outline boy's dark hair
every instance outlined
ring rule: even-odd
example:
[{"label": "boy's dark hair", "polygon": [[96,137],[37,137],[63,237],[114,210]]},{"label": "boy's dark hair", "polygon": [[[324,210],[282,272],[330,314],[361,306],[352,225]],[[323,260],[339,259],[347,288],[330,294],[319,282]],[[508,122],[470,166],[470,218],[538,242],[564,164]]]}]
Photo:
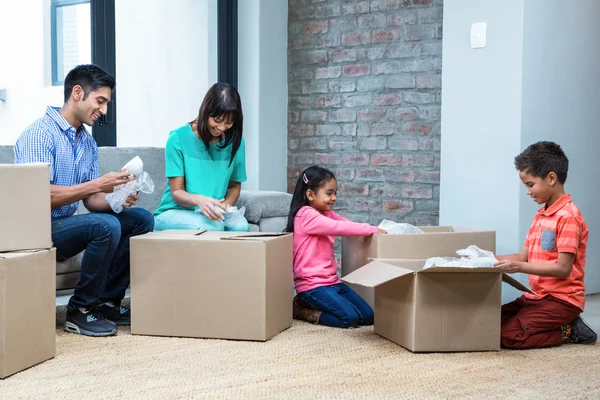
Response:
[{"label": "boy's dark hair", "polygon": [[210,133],[208,126],[208,117],[216,118],[221,117],[232,120],[233,126],[225,132],[225,141],[217,146],[224,148],[231,144],[230,166],[240,146],[242,140],[243,126],[243,114],[240,96],[237,90],[231,85],[224,83],[215,83],[207,92],[202,103],[196,120],[198,128],[199,135],[205,145],[208,152],[210,153],[210,143],[214,138]]},{"label": "boy's dark hair", "polygon": [[567,178],[569,161],[560,145],[550,141],[540,141],[529,146],[520,154],[515,157],[515,166],[518,171],[527,173],[540,178],[545,179],[551,171],[556,173],[558,180],[561,184],[565,183]]},{"label": "boy's dark hair", "polygon": [[294,232],[294,220],[297,213],[302,207],[310,204],[305,192],[310,189],[315,192],[328,181],[335,178],[334,174],[330,171],[324,168],[317,166],[311,166],[303,171],[300,175],[297,181],[290,207],[290,212],[288,217],[288,221],[285,232]]},{"label": "boy's dark hair", "polygon": [[65,78],[64,83],[64,102],[67,103],[72,94],[73,88],[77,85],[81,86],[84,92],[84,100],[86,99],[90,92],[102,87],[109,87],[111,91],[115,88],[116,82],[115,77],[108,73],[98,66],[91,64],[85,65],[78,65],[69,72]]}]

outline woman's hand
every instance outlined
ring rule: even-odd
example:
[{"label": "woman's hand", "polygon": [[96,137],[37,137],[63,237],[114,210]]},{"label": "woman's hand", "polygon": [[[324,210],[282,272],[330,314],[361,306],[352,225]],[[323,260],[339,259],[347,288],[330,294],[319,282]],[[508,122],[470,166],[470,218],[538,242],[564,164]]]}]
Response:
[{"label": "woman's hand", "polygon": [[379,234],[387,234],[387,231],[380,228],[378,228]]},{"label": "woman's hand", "polygon": [[211,197],[200,195],[196,195],[195,197],[197,201],[196,202],[199,208],[200,212],[208,218],[212,220],[222,220],[223,218],[222,214],[214,207],[216,206],[224,210],[226,209],[226,204],[222,202],[225,199],[217,200]]}]

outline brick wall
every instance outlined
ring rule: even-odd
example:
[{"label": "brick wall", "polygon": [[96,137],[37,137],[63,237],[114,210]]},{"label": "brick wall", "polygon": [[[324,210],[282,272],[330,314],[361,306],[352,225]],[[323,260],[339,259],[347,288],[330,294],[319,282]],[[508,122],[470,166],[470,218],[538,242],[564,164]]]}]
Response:
[{"label": "brick wall", "polygon": [[331,169],[337,175],[339,187],[337,210],[356,221],[378,223],[382,218],[422,225],[436,225],[438,221],[439,199],[441,69],[442,38],[442,0],[289,0],[288,49],[288,169],[289,191],[293,189],[300,170],[314,164]]}]

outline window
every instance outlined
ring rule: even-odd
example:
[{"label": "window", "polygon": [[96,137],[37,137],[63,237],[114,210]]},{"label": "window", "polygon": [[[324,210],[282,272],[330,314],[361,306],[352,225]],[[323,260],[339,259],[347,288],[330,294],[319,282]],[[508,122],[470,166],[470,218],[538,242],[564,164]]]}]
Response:
[{"label": "window", "polygon": [[51,0],[51,26],[52,58],[52,82],[54,86],[58,86],[62,85],[66,74],[75,66],[81,64],[89,64],[92,58],[91,41],[91,29],[90,0]]}]

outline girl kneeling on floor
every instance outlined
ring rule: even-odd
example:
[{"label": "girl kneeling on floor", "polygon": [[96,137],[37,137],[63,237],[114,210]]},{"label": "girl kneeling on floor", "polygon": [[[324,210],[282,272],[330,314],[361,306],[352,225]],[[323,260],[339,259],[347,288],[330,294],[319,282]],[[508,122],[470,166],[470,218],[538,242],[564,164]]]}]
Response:
[{"label": "girl kneeling on floor", "polygon": [[327,326],[347,328],[359,325],[372,325],[374,316],[372,309],[362,298],[340,280],[337,274],[337,265],[334,254],[334,236],[365,236],[387,232],[365,223],[356,223],[340,216],[332,210],[336,200],[338,186],[333,173],[326,169],[313,165],[301,173],[296,185],[291,205],[286,231],[294,234],[293,242],[294,256],[293,261],[295,288],[298,293],[293,302],[294,318]]}]

